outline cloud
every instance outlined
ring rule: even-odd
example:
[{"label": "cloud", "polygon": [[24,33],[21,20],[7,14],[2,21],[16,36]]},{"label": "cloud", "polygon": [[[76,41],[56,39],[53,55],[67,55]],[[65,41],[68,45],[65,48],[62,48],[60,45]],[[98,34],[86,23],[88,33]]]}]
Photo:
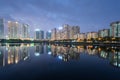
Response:
[{"label": "cloud", "polygon": [[108,26],[111,21],[118,20],[120,19],[119,15],[120,13],[119,9],[120,9],[119,3],[120,1],[118,0],[116,0],[116,2],[113,0],[76,0],[0,0],[0,15],[5,17],[6,16],[11,18],[9,19],[14,19],[19,21],[23,23],[27,23],[31,25],[31,30],[33,30],[35,28],[40,28],[44,30],[48,29],[48,30],[66,23],[73,25],[77,25],[81,26],[81,32],[86,32],[90,30],[96,30],[94,29],[90,29],[88,30],[86,29],[87,27],[96,26],[100,29],[100,28],[104,28],[105,25],[107,29],[108,28],[110,27]]}]

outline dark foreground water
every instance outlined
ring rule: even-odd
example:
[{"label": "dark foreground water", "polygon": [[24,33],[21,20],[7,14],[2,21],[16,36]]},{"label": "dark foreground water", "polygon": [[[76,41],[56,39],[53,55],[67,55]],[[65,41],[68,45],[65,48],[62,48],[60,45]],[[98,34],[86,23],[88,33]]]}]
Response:
[{"label": "dark foreground water", "polygon": [[38,44],[1,44],[0,49],[0,80],[43,80],[47,79],[51,80],[55,79],[54,80],[62,79],[60,80],[83,80],[87,79],[92,80],[120,80],[120,48],[118,47],[112,47],[106,46],[108,47],[90,46],[84,46],[64,45],[58,45]]}]

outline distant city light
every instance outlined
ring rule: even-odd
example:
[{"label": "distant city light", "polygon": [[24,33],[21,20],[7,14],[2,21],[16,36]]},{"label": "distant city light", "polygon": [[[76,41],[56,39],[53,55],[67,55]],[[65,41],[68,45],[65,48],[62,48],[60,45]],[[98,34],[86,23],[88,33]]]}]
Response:
[{"label": "distant city light", "polygon": [[8,48],[6,47],[7,52],[8,50]]},{"label": "distant city light", "polygon": [[47,53],[50,55],[53,53],[49,52]]},{"label": "distant city light", "polygon": [[28,57],[27,56],[23,59],[26,60]]},{"label": "distant city light", "polygon": [[37,53],[36,51],[35,56],[40,56],[40,53]]},{"label": "distant city light", "polygon": [[11,21],[8,21],[9,24]]},{"label": "distant city light", "polygon": [[50,48],[50,45],[47,47]]},{"label": "distant city light", "polygon": [[35,29],[35,31],[40,31],[40,29]]},{"label": "distant city light", "polygon": [[18,60],[15,60],[16,65],[18,62]]},{"label": "distant city light", "polygon": [[50,33],[51,33],[51,30],[47,31]]},{"label": "distant city light", "polygon": [[116,66],[117,66],[117,62],[116,62],[114,63],[112,64]]},{"label": "distant city light", "polygon": [[29,45],[32,46],[30,47],[34,46],[34,43],[33,43]]},{"label": "distant city light", "polygon": [[58,58],[62,60],[62,56],[58,56]]},{"label": "distant city light", "polygon": [[34,41],[34,39],[32,38],[29,40]]},{"label": "distant city light", "polygon": [[19,22],[14,22],[17,24]]},{"label": "distant city light", "polygon": [[57,28],[60,30],[61,30],[64,28],[62,27]]}]

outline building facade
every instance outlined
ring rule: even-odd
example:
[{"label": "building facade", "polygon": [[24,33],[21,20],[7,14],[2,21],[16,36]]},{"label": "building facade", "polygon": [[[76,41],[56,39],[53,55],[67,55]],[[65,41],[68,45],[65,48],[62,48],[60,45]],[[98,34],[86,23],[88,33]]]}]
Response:
[{"label": "building facade", "polygon": [[4,19],[1,18],[0,21],[0,39],[4,39]]},{"label": "building facade", "polygon": [[57,29],[55,27],[53,30],[52,28],[51,36],[51,40],[56,40],[57,33]]},{"label": "building facade", "polygon": [[35,32],[35,39],[38,40],[43,40],[44,38],[44,31],[40,30],[41,29],[36,29]]},{"label": "building facade", "polygon": [[44,38],[44,31],[40,30],[40,39],[43,40]]},{"label": "building facade", "polygon": [[86,39],[86,34],[84,33],[80,33],[78,36],[79,39],[82,40]]},{"label": "building facade", "polygon": [[110,29],[102,29],[104,30],[99,30],[98,33],[98,37],[103,37],[101,38],[105,37],[109,37],[110,35]]},{"label": "building facade", "polygon": [[72,26],[70,29],[70,39],[74,39],[74,35],[81,33],[80,32],[80,27],[78,26]]},{"label": "building facade", "polygon": [[56,28],[52,30],[52,39],[55,40],[63,40],[74,39],[74,35],[81,33],[80,32],[80,27],[78,26],[71,26],[67,24],[66,24],[64,25],[63,25],[61,29],[56,29]]},{"label": "building facade", "polygon": [[118,22],[114,22],[110,24],[110,36],[113,37],[120,37],[120,21],[116,21]]},{"label": "building facade", "polygon": [[63,35],[64,35],[62,30],[57,30],[56,35],[56,40],[62,40],[63,39]]},{"label": "building facade", "polygon": [[46,34],[46,39],[50,40],[51,38],[51,31],[47,31]]},{"label": "building facade", "polygon": [[87,35],[87,39],[93,39],[91,38],[95,39],[98,38],[98,33],[96,32],[88,32]]},{"label": "building facade", "polygon": [[27,24],[22,24],[21,27],[21,39],[29,39],[29,25]]},{"label": "building facade", "polygon": [[62,35],[62,39],[69,39],[70,37],[70,28],[71,28],[68,24],[64,24],[66,25],[63,25],[63,30]]},{"label": "building facade", "polygon": [[8,35],[9,39],[19,39],[20,37],[20,27],[18,22],[16,22],[8,21]]}]

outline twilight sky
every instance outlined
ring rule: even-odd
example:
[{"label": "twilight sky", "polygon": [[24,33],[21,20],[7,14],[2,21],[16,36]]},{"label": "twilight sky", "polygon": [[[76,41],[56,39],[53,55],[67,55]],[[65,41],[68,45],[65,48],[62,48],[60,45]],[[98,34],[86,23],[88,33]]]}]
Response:
[{"label": "twilight sky", "polygon": [[46,31],[47,30],[49,30],[55,27],[58,27],[64,24],[77,25],[79,25],[81,29],[80,31],[83,32],[94,31],[105,28],[109,28],[109,24],[114,21],[120,20],[120,0],[0,0],[0,16],[3,17],[4,17],[9,20],[16,20],[21,22],[30,24],[30,27],[31,31],[36,28],[39,28]]}]

